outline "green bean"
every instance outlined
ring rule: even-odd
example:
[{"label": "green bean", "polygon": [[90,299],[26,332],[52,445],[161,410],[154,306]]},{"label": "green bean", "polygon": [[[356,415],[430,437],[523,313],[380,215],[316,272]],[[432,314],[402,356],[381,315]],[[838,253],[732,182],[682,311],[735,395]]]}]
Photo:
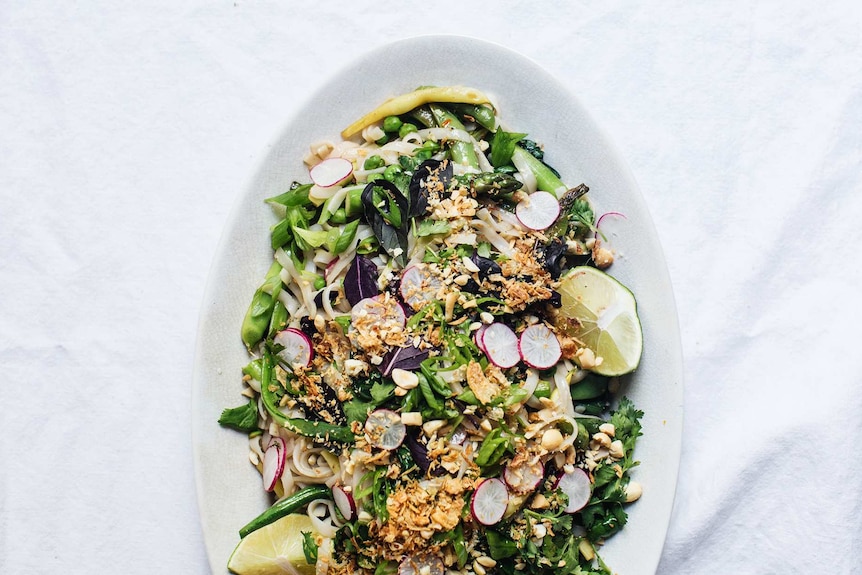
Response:
[{"label": "green bean", "polygon": [[[450,153],[453,161],[457,163],[478,169],[479,165],[475,150],[471,142],[467,142],[455,141],[450,143]],[[464,130],[464,127],[460,120],[450,111],[446,108],[438,104],[430,104],[429,106],[433,114],[437,124],[442,127],[450,127],[455,129]]]},{"label": "green bean", "polygon": [[274,307],[282,286],[280,275],[282,268],[278,262],[274,261],[266,275],[263,283],[255,292],[242,324],[241,333],[242,341],[250,348],[262,339],[270,325]]},{"label": "green bean", "polygon": [[263,513],[241,528],[239,532],[240,537],[243,538],[249,534],[277,520],[303,508],[313,501],[320,499],[332,499],[332,495],[330,489],[324,485],[312,485],[301,490],[296,493],[278,501]]},{"label": "green bean", "polygon": [[408,114],[415,119],[426,128],[434,127],[436,124],[433,113],[431,111],[426,105],[413,110]]},{"label": "green bean", "polygon": [[496,116],[493,108],[487,105],[464,104],[458,103],[448,104],[456,113],[471,118],[479,125],[493,132],[496,127]]}]

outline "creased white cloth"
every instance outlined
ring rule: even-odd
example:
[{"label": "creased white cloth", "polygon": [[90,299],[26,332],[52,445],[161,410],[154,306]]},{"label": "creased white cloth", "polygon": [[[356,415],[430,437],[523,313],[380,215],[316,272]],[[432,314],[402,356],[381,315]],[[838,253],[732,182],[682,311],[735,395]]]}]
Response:
[{"label": "creased white cloth", "polygon": [[196,505],[190,434],[190,382],[197,320],[206,277],[228,212],[287,119],[305,97],[356,54],[391,40],[424,33],[459,33],[496,41],[535,59],[575,92],[616,143],[641,185],[663,244],[675,289],[686,362],[685,432],[676,503],[659,574],[862,573],[862,304],[862,10],[856,2],[607,2],[603,3],[451,2],[202,2],[3,3],[0,7],[0,440],[0,573],[209,573]]}]

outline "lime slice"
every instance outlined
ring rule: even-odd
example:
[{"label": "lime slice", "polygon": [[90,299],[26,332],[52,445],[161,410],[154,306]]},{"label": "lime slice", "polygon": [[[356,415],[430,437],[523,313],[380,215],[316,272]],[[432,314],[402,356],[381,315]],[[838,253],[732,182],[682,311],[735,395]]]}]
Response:
[{"label": "lime slice", "polygon": [[228,561],[228,570],[238,575],[277,575],[288,574],[315,575],[316,565],[307,563],[303,550],[303,539],[302,532],[310,532],[316,537],[310,518],[304,514],[290,514],[249,534],[240,541]]},{"label": "lime slice", "polygon": [[617,376],[631,372],[638,366],[643,348],[642,328],[638,317],[636,301],[631,291],[611,276],[593,267],[581,266],[573,269],[561,279],[559,290],[562,304],[556,326],[568,335],[577,339],[593,352],[597,358],[602,358],[601,363],[589,369],[604,376]]}]

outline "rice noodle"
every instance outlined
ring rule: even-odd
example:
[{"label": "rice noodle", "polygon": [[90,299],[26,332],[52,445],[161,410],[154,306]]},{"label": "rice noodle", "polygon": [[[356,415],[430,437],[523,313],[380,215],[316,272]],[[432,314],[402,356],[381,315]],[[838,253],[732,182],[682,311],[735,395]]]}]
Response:
[{"label": "rice noodle", "polygon": [[569,385],[567,378],[568,371],[564,364],[557,364],[554,376],[554,381],[557,391],[557,402],[563,413],[571,417],[575,416],[575,411]]},{"label": "rice noodle", "polygon": [[316,532],[326,538],[334,538],[337,531],[341,526],[336,518],[335,507],[333,501],[318,499],[308,504],[307,513]]}]

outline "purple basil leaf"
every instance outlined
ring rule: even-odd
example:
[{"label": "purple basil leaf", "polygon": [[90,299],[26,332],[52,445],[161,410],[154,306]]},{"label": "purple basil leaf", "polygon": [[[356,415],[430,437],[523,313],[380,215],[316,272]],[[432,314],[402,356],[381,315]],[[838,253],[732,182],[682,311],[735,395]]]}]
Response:
[{"label": "purple basil leaf", "polygon": [[501,267],[494,260],[480,256],[474,252],[470,259],[479,269],[479,276],[481,280],[483,280],[491,275],[502,273]]},{"label": "purple basil leaf", "polygon": [[377,267],[371,260],[361,255],[357,255],[354,260],[345,277],[344,284],[345,295],[351,306],[355,306],[360,300],[378,295],[377,282],[378,278]]},{"label": "purple basil leaf", "polygon": [[361,193],[361,201],[364,207],[364,215],[380,245],[390,256],[403,266],[406,266],[407,260],[409,221],[409,205],[408,200],[394,183],[381,179],[370,182]]},{"label": "purple basil leaf", "polygon": [[421,362],[429,357],[429,352],[412,346],[392,349],[384,357],[382,363],[377,367],[384,376],[389,376],[393,369],[397,368],[410,371],[415,370],[420,368]]},{"label": "purple basil leaf", "polygon": [[[406,438],[405,443],[413,458],[423,475],[427,474],[431,464],[428,454],[427,447],[417,439],[418,432],[408,432]],[[443,468],[438,467],[435,471],[438,471]]]},{"label": "purple basil leaf", "polygon": [[447,160],[440,161],[429,159],[418,166],[413,175],[410,181],[409,188],[409,196],[410,204],[409,211],[410,217],[425,217],[428,206],[426,185],[422,185],[424,181],[433,176],[438,178],[444,189],[448,186],[453,174],[453,164]]}]

